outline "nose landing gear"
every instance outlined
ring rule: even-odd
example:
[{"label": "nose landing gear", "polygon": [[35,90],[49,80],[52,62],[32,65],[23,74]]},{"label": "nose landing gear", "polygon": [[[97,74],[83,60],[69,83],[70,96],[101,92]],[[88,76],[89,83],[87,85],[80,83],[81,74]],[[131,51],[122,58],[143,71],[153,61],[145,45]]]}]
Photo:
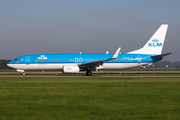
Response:
[{"label": "nose landing gear", "polygon": [[23,72],[23,76],[27,75],[25,74],[27,73]]}]

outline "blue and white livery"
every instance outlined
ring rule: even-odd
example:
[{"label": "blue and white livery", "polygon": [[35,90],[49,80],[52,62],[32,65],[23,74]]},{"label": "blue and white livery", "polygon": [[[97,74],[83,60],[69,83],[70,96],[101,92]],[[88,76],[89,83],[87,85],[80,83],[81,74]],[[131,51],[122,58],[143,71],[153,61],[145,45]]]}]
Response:
[{"label": "blue and white livery", "polygon": [[17,71],[22,72],[24,76],[25,74],[25,70],[61,70],[65,73],[78,73],[81,71],[87,71],[86,74],[87,76],[91,76],[92,72],[90,71],[101,70],[120,69],[131,68],[149,64],[162,60],[164,56],[168,55],[173,53],[171,53],[161,54],[164,43],[167,30],[168,26],[167,24],[164,24],[160,26],[160,27],[144,46],[140,49],[131,52],[125,53],[120,54],[120,46],[114,54],[105,53],[99,54],[42,54],[26,55],[15,58],[15,59],[7,64],[10,67],[17,69]]}]

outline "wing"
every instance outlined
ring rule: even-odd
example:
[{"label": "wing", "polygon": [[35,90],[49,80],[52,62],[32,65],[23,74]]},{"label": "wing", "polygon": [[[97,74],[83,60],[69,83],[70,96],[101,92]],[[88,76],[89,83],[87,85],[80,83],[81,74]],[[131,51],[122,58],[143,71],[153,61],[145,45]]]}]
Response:
[{"label": "wing", "polygon": [[82,68],[93,68],[97,67],[101,65],[103,65],[104,62],[112,60],[117,58],[117,57],[119,53],[121,48],[119,47],[112,57],[108,59],[101,60],[92,62],[79,64],[79,67]]}]

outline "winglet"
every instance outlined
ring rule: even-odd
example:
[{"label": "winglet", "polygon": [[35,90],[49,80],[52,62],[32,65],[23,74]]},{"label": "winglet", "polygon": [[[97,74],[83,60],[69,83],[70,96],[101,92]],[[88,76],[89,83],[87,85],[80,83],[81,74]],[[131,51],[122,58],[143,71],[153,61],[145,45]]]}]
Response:
[{"label": "winglet", "polygon": [[117,58],[120,51],[121,47],[119,47],[112,57],[111,59],[116,59]]},{"label": "winglet", "polygon": [[[89,67],[98,66],[98,69],[100,69],[99,65],[100,66],[101,64],[102,66],[104,62],[116,59],[117,58],[120,51],[121,47],[119,47],[112,57],[108,59],[103,60],[105,59],[102,60],[90,62],[81,64],[78,65],[81,67]],[[96,69],[97,69],[97,68],[96,67]]]}]

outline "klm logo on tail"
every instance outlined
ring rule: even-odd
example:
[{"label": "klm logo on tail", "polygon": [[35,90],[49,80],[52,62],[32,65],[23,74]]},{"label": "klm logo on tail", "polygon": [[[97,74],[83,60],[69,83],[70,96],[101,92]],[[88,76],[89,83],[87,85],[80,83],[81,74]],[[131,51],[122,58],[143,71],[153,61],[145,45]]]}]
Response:
[{"label": "klm logo on tail", "polygon": [[153,38],[152,43],[148,43],[148,46],[151,47],[162,47],[162,43],[158,43],[159,40],[158,39],[154,39]]}]

